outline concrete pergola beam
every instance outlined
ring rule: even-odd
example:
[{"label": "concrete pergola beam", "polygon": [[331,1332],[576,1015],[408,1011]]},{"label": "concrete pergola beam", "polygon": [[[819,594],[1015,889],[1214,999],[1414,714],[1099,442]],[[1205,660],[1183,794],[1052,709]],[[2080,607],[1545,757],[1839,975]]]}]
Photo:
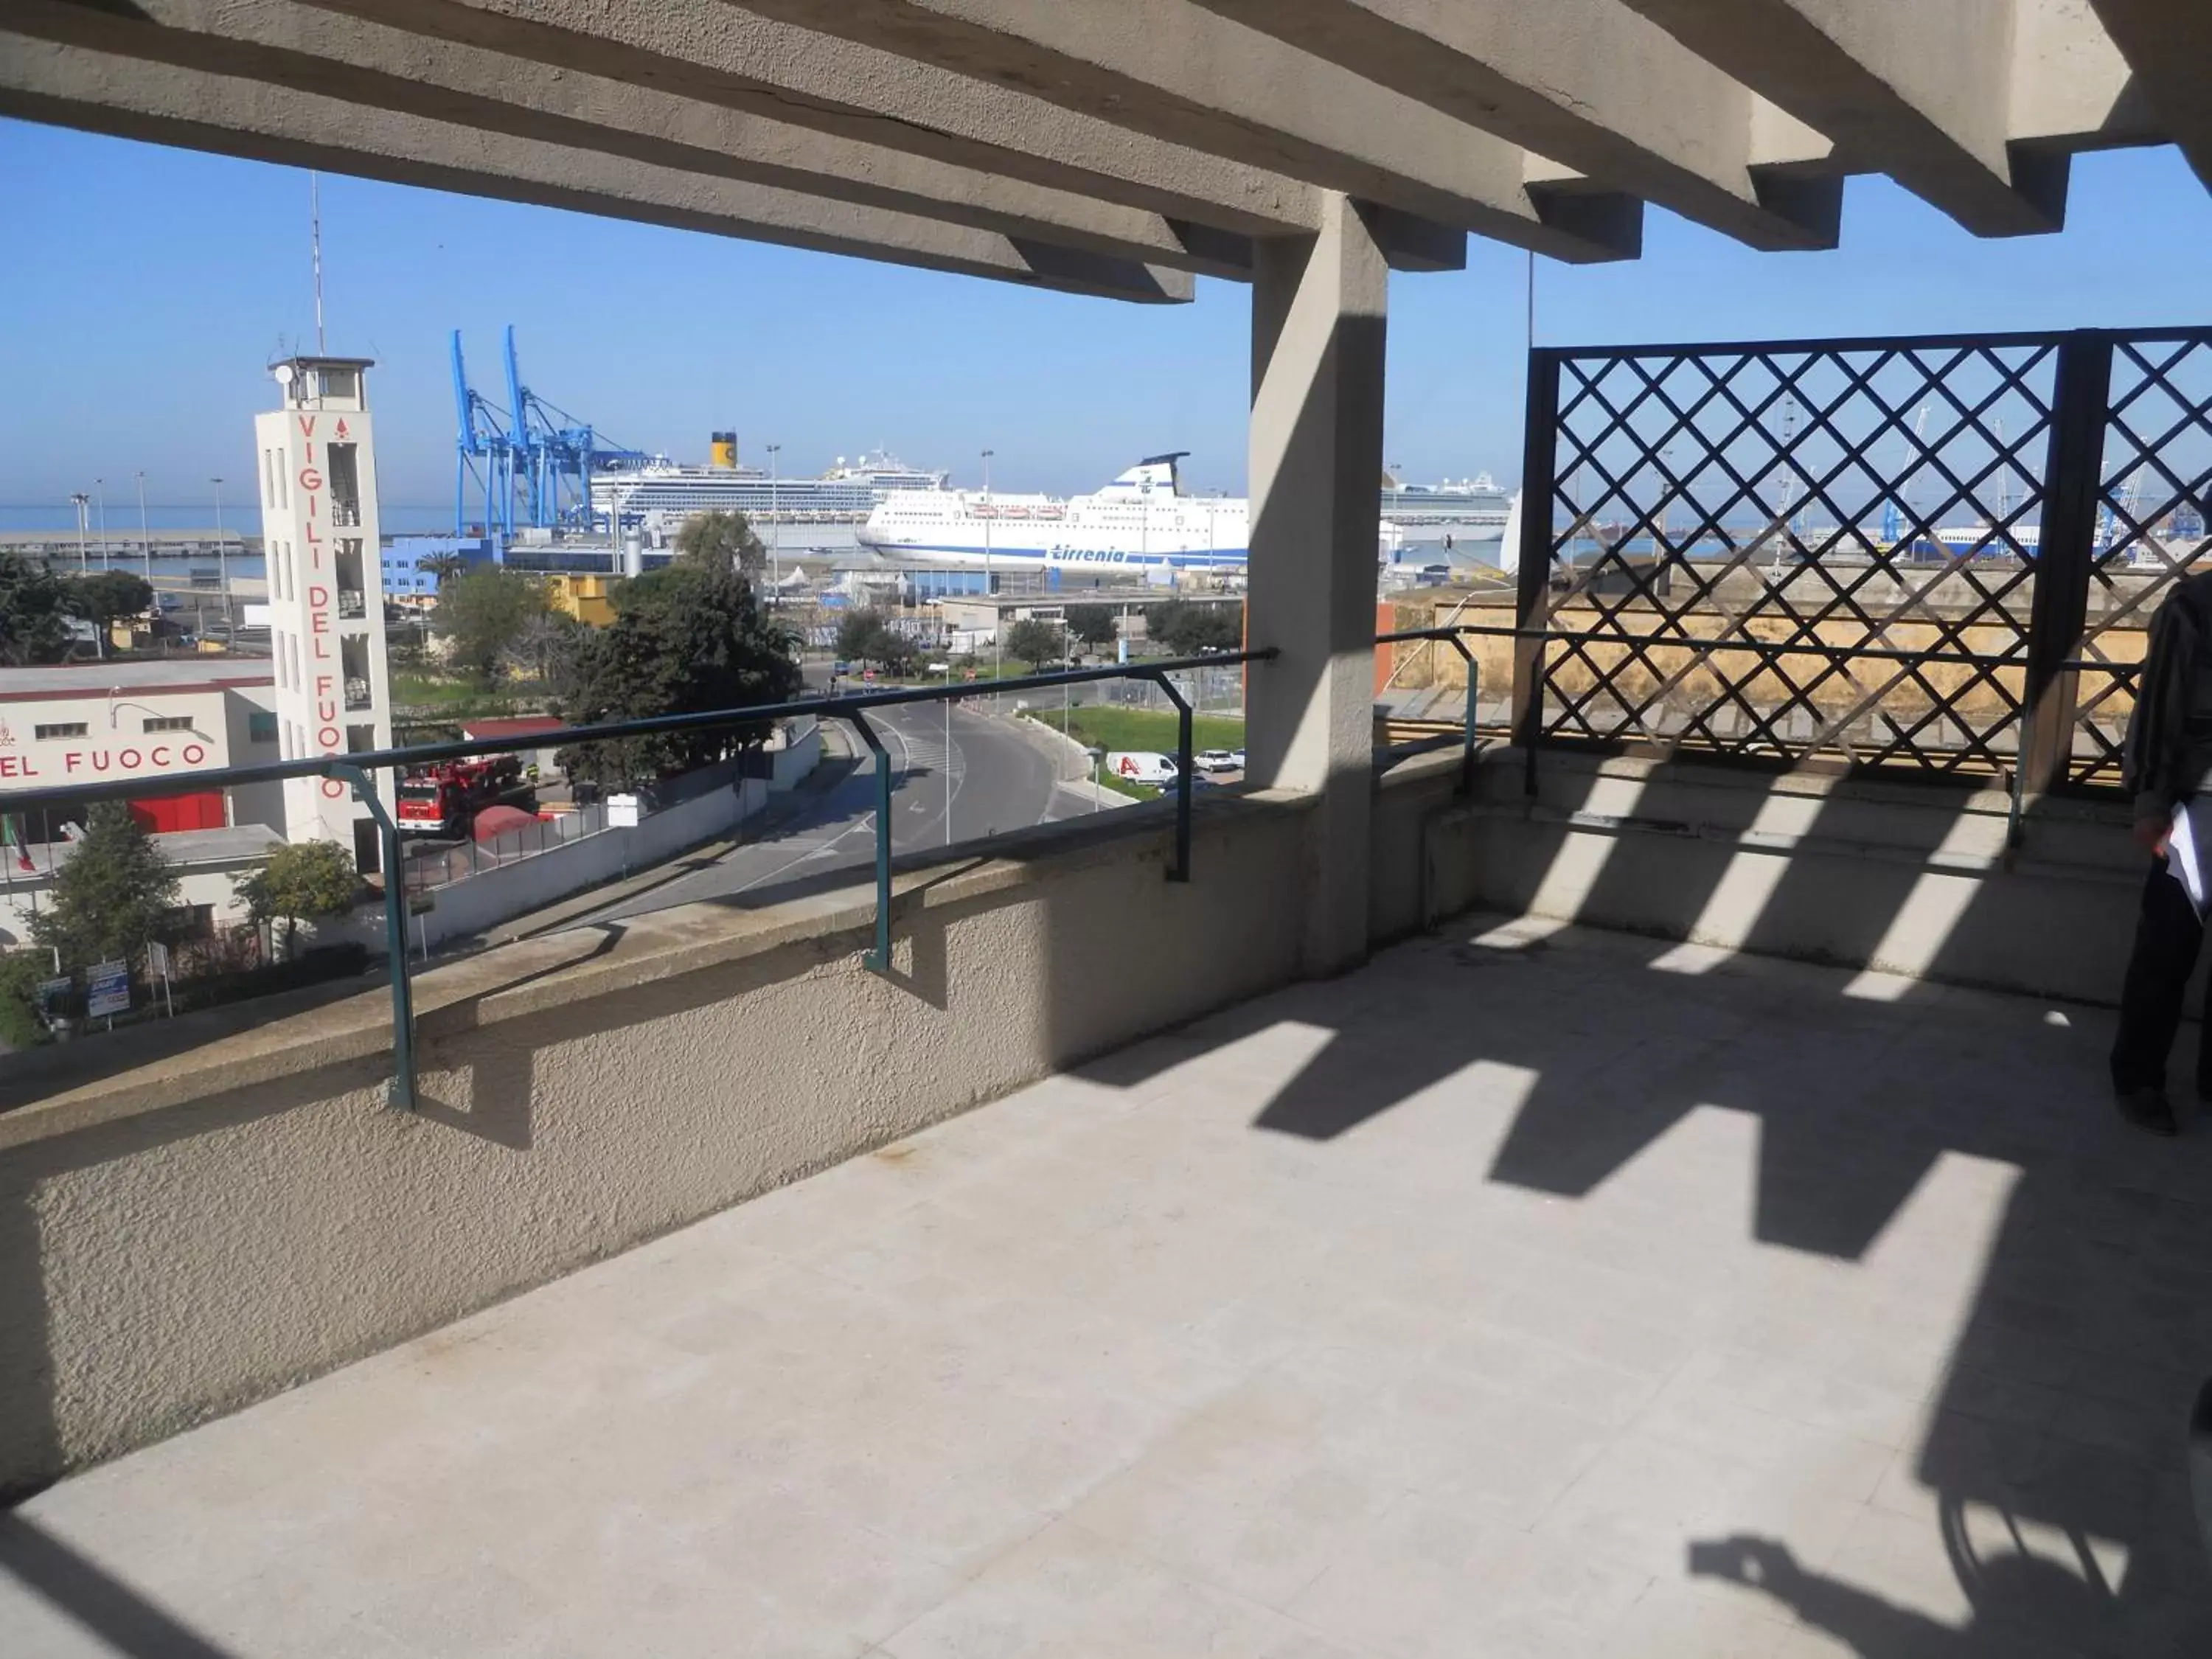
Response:
[{"label": "concrete pergola beam", "polygon": [[2212,67],[2212,9],[2200,3],[2180,6],[2171,0],[2093,0],[2094,9],[2112,41],[2138,81],[2143,99],[2165,136],[2178,144],[2201,180],[2212,189],[2212,101],[2208,101],[2205,85],[2208,67]]},{"label": "concrete pergola beam", "polygon": [[1564,191],[1558,202],[1530,180],[1521,149],[1336,64],[1184,0],[1095,0],[1038,5],[1032,0],[747,0],[726,13],[758,12],[1060,105],[1067,110],[1158,139],[1305,179],[1334,191],[1580,264],[1634,257],[1640,250],[1640,203],[1625,196],[1595,211],[1587,188]]},{"label": "concrete pergola beam", "polygon": [[[705,0],[650,0],[614,8],[599,0],[304,0],[304,3],[520,60],[512,74],[530,75],[535,66],[613,80],[879,147],[1158,215],[1194,253],[1228,265],[1249,255],[1248,238],[1312,230],[1320,222],[1319,192],[1304,181],[1172,144],[908,58]],[[1462,268],[1466,251],[1402,214],[1385,225],[1393,267],[1411,271]]]},{"label": "concrete pergola beam", "polygon": [[1534,7],[1507,0],[1196,0],[1200,4],[1607,185],[1637,194],[1762,250],[1799,250],[1834,246],[1839,225],[1841,179],[1769,179],[1751,168],[1754,95],[1650,21],[1607,0],[1547,0]]},{"label": "concrete pergola beam", "polygon": [[29,35],[183,68],[245,78],[530,140],[623,156],[664,168],[720,176],[967,225],[1018,240],[1055,244],[1231,278],[1249,278],[1250,240],[1232,232],[1182,230],[1162,216],[592,76],[544,71],[481,48],[455,45],[282,0],[136,0],[129,13],[92,9],[71,0],[13,0],[7,26]]},{"label": "concrete pergola beam", "polygon": [[209,74],[35,39],[9,31],[9,15],[0,15],[0,114],[181,147],[521,202],[1115,299],[1174,303],[1193,297],[1191,275],[1078,249],[1024,242],[995,233],[708,174],[688,173],[372,107],[251,80]]},{"label": "concrete pergola beam", "polygon": [[2010,145],[2016,0],[1620,0],[1671,33],[1683,45],[1833,142],[1836,168],[1886,173],[1980,236],[2005,236],[2052,232],[2062,226],[2069,165],[2063,151]]},{"label": "concrete pergola beam", "polygon": [[1169,218],[1253,236],[1313,229],[1320,220],[1316,192],[1298,180],[1146,139],[1103,122],[1079,120],[1041,101],[705,0],[644,0],[613,6],[602,0],[306,0],[320,8],[520,59],[516,74],[536,65],[612,79],[942,161],[1136,206]]}]

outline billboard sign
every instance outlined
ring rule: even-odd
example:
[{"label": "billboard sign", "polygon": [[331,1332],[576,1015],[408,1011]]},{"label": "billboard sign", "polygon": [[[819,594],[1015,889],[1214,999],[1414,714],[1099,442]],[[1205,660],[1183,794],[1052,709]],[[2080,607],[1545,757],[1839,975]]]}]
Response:
[{"label": "billboard sign", "polygon": [[88,1012],[92,1018],[128,1012],[131,1005],[129,963],[110,962],[94,965],[88,973]]}]

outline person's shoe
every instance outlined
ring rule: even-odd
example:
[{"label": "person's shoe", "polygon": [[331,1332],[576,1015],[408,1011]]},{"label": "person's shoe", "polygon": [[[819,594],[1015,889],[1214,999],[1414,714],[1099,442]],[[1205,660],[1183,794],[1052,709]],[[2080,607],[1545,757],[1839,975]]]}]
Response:
[{"label": "person's shoe", "polygon": [[2154,1086],[2118,1091],[2115,1097],[2118,1112],[2129,1124],[2156,1136],[2170,1138],[2179,1134],[2179,1125],[2164,1090]]}]

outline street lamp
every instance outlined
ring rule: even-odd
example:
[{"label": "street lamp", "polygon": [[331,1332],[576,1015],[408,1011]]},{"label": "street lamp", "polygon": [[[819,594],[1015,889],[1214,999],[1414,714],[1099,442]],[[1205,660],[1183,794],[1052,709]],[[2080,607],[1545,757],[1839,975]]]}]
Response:
[{"label": "street lamp", "polygon": [[986,593],[993,606],[994,629],[994,710],[998,707],[995,689],[998,681],[1002,676],[1001,636],[1003,633],[1003,612],[998,603],[993,572],[993,510],[991,501],[990,463],[995,451],[986,447],[981,453],[983,477],[985,550],[986,556]]},{"label": "street lamp", "polygon": [[780,444],[768,444],[765,448],[770,460],[771,484],[771,601],[780,591],[780,465],[778,459],[781,447]]},{"label": "street lamp", "polygon": [[228,610],[228,593],[227,560],[223,541],[221,490],[223,481],[221,477],[213,477],[210,479],[215,493],[216,548],[218,561],[218,588],[223,598],[226,617]]},{"label": "street lamp", "polygon": [[86,492],[74,492],[70,498],[76,507],[79,523],[80,542],[80,575],[84,574],[88,568],[86,544],[88,532],[88,507],[91,498]]},{"label": "street lamp", "polygon": [[142,556],[146,578],[150,587],[152,574],[150,555],[150,538],[148,525],[144,489],[144,474],[142,469],[135,474],[142,524]]}]

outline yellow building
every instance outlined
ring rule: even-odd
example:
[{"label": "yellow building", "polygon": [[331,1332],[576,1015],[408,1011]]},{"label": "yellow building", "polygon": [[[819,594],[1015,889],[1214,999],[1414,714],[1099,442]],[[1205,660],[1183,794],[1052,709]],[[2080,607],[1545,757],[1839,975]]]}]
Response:
[{"label": "yellow building", "polygon": [[611,601],[612,580],[605,575],[552,574],[545,579],[547,597],[553,611],[571,617],[588,626],[601,627],[611,624],[615,615]]}]

